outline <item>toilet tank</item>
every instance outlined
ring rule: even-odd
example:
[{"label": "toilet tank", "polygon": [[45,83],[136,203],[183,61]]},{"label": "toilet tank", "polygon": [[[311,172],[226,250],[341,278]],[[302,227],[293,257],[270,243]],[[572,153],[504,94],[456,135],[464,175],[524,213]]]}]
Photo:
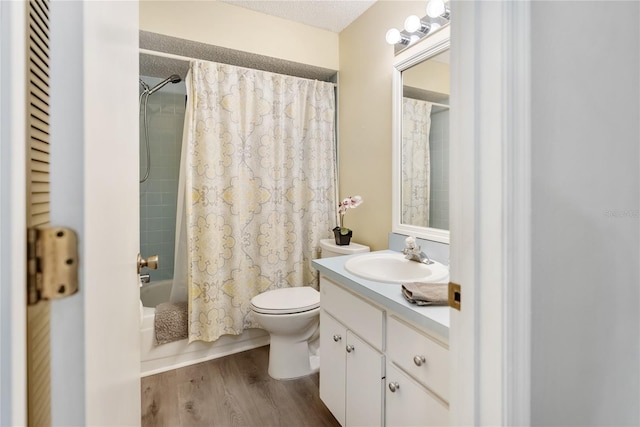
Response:
[{"label": "toilet tank", "polygon": [[320,257],[324,258],[368,252],[370,251],[370,248],[367,246],[359,244],[352,242],[348,245],[337,245],[334,239],[321,239],[320,242],[321,253]]}]

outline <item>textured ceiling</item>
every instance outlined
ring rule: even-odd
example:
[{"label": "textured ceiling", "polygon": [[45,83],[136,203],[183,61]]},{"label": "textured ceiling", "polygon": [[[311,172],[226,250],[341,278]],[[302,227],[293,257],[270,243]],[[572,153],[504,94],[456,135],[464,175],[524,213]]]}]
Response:
[{"label": "textured ceiling", "polygon": [[247,1],[237,0],[221,0],[227,3],[293,21],[339,33],[375,3],[376,0],[296,0],[282,1],[260,0]]}]

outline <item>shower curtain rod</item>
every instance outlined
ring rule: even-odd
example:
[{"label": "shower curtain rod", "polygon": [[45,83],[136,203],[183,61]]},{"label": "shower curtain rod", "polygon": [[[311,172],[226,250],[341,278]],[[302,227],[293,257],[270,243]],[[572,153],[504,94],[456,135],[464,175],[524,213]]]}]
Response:
[{"label": "shower curtain rod", "polygon": [[[189,62],[193,60],[202,60],[204,59],[190,57],[152,50],[141,48],[139,48],[139,53],[144,54],[178,60],[182,61]],[[337,87],[337,83],[327,82],[325,83],[331,83],[335,87]]]}]

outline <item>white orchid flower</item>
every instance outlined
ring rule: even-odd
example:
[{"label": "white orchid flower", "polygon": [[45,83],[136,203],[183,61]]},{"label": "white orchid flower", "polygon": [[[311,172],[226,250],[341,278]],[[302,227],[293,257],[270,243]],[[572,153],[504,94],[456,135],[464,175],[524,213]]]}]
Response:
[{"label": "white orchid flower", "polygon": [[338,208],[338,213],[340,216],[340,229],[346,233],[349,231],[343,226],[344,216],[348,209],[356,207],[363,203],[362,197],[358,195],[355,196],[350,196],[344,199],[339,203]]}]

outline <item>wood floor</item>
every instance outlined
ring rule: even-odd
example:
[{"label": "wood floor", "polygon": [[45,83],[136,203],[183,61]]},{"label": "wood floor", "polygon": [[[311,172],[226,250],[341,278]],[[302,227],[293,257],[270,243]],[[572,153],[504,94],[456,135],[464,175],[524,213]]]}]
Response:
[{"label": "wood floor", "polygon": [[159,374],[142,378],[142,426],[225,426],[266,426],[290,426],[301,427],[340,426],[319,398],[318,374],[296,380],[276,381],[267,374],[269,346],[252,350]]}]

